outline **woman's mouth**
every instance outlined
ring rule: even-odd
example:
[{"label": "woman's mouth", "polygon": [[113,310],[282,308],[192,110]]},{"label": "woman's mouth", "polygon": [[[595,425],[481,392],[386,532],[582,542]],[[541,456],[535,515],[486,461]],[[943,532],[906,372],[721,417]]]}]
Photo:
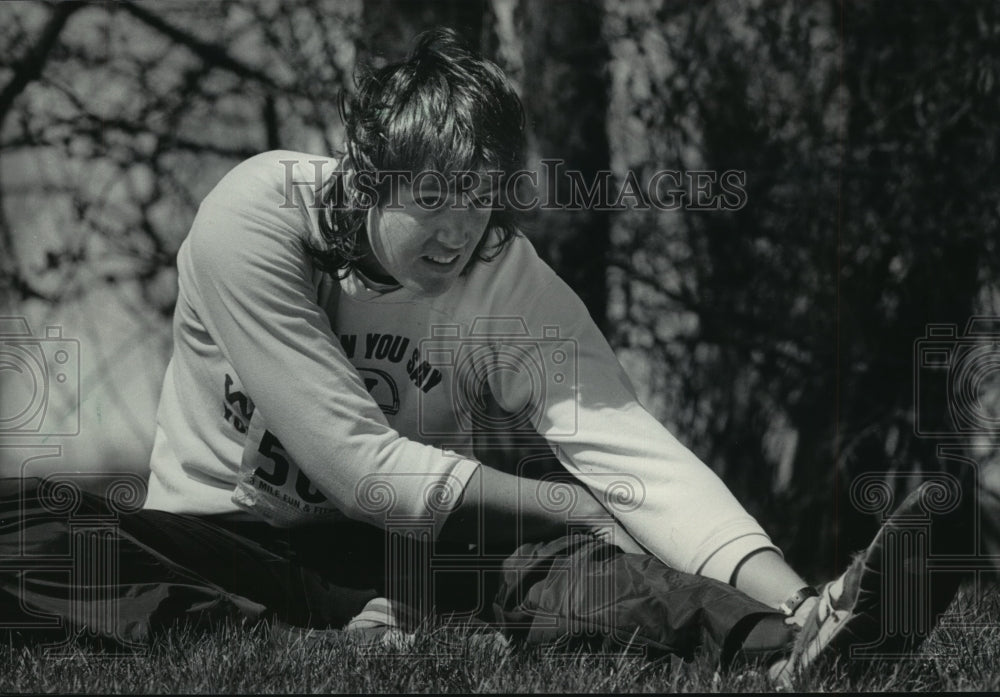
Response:
[{"label": "woman's mouth", "polygon": [[457,261],[461,255],[458,252],[450,255],[424,255],[422,258],[428,263],[434,266],[444,269],[452,267]]}]

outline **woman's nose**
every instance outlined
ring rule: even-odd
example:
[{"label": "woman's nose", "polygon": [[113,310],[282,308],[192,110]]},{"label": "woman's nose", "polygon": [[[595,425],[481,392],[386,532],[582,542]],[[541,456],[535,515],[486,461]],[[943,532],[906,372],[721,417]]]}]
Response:
[{"label": "woman's nose", "polygon": [[436,238],[439,243],[452,249],[458,249],[464,246],[468,240],[468,233],[458,219],[457,220],[443,221],[436,233]]}]

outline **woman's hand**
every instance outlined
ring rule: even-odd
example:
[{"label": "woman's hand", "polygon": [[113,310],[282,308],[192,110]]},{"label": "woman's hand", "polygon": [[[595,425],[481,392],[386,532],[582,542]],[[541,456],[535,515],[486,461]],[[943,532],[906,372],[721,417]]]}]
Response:
[{"label": "woman's hand", "polygon": [[631,554],[649,554],[625,529],[619,521],[611,519],[607,523],[594,526],[593,533],[597,538],[619,547],[623,552]]}]

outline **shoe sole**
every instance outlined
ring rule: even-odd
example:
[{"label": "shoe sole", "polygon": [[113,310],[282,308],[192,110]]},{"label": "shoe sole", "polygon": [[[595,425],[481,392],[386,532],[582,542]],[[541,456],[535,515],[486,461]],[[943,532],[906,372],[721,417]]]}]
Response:
[{"label": "shoe sole", "polygon": [[[922,546],[925,553],[929,550],[926,539],[913,536],[913,521],[928,521],[927,511],[921,503],[923,492],[919,488],[910,494],[882,526],[871,544],[852,564],[860,566],[855,598],[841,597],[838,604],[845,609],[837,609],[821,623],[815,636],[808,640],[796,663],[800,671],[820,662],[846,660],[852,671],[861,669],[870,662],[862,659],[899,659],[919,648],[957,592],[960,580],[951,575],[941,576],[932,590],[924,558],[907,556],[906,552]],[[897,593],[909,594],[910,602],[893,597]],[[892,612],[905,610],[911,615],[891,617]],[[899,627],[916,628],[924,631],[899,631]],[[912,617],[913,610],[930,614]],[[887,572],[892,574],[887,583],[884,578]],[[896,628],[893,632],[885,631],[886,627]]]}]

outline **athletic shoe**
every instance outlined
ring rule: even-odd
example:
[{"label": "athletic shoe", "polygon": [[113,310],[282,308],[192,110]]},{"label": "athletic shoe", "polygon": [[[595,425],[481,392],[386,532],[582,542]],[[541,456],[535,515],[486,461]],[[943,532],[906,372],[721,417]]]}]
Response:
[{"label": "athletic shoe", "polygon": [[[868,646],[882,658],[897,658],[916,649],[926,637],[957,591],[959,583],[949,574],[930,588],[925,559],[906,553],[898,554],[899,544],[887,543],[893,534],[919,520],[926,521],[928,514],[920,502],[922,494],[919,488],[908,496],[893,515],[885,522],[868,548],[856,557],[842,576],[824,586],[797,636],[790,656],[775,662],[768,671],[772,680],[785,687],[790,687],[792,678],[817,664],[850,659],[852,648]],[[897,617],[890,632],[884,619],[892,619],[891,611],[906,607],[912,611],[918,607],[917,603],[892,602],[894,594],[905,593],[926,602],[923,609],[931,611],[923,631],[899,631],[900,625],[910,628],[920,625],[919,618]],[[857,660],[851,667],[857,668],[867,662]],[[947,525],[948,521],[941,519],[941,526]]]},{"label": "athletic shoe", "polygon": [[277,645],[322,644],[330,640],[339,641],[348,640],[395,650],[403,650],[412,647],[416,635],[411,630],[416,628],[418,621],[415,615],[403,605],[378,596],[369,601],[359,614],[352,618],[344,628],[330,628],[326,629],[292,626],[278,620],[272,620],[270,624],[271,641]]},{"label": "athletic shoe", "polygon": [[348,635],[369,642],[380,642],[385,648],[400,649],[411,647],[416,639],[413,631],[419,623],[419,618],[406,606],[400,603],[391,601],[383,597],[377,597],[368,602],[361,612],[349,621],[345,629]]}]

